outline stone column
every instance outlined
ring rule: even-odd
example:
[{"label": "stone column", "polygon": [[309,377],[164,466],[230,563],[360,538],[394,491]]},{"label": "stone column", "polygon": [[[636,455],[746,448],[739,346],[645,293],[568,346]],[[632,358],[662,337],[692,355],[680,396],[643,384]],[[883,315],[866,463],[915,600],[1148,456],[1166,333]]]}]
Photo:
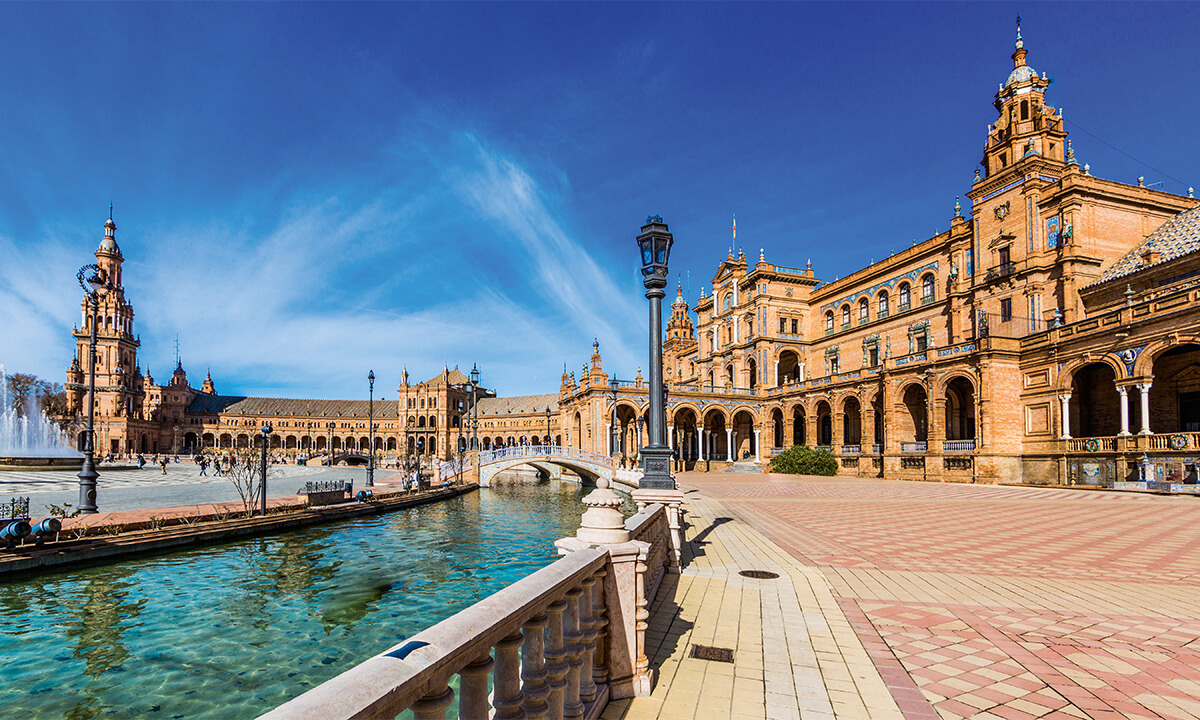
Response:
[{"label": "stone column", "polygon": [[761,462],[761,451],[760,436],[761,430],[756,428],[755,427],[754,431],[755,455],[755,462]]},{"label": "stone column", "polygon": [[774,384],[777,388],[780,384],[779,366],[779,362],[780,361],[776,360],[774,366],[775,364],[775,382]]},{"label": "stone column", "polygon": [[1119,436],[1130,436],[1129,423],[1128,386],[1117,386],[1116,389],[1119,395],[1120,407],[1120,427]]},{"label": "stone column", "polygon": [[608,449],[608,456],[612,456],[614,451],[613,444],[612,427],[611,423],[605,423],[606,445]]},{"label": "stone column", "polygon": [[1062,425],[1060,439],[1071,439],[1070,430],[1070,413],[1069,406],[1071,394],[1065,394],[1059,395],[1059,399],[1061,408],[1060,416]]},{"label": "stone column", "polygon": [[705,436],[707,435],[707,431],[703,431],[699,429],[697,431],[698,440],[699,460],[702,462],[706,460],[705,451]]},{"label": "stone column", "polygon": [[727,442],[727,446],[726,461],[733,462],[736,458],[735,450],[733,447],[733,428],[726,428]]},{"label": "stone column", "polygon": [[1151,382],[1145,382],[1137,385],[1140,392],[1141,424],[1140,435],[1148,435],[1152,434],[1150,426],[1150,418],[1149,393],[1152,386]]},{"label": "stone column", "polygon": [[668,425],[666,429],[668,443],[668,447],[673,451],[675,450],[675,442],[674,425]]}]

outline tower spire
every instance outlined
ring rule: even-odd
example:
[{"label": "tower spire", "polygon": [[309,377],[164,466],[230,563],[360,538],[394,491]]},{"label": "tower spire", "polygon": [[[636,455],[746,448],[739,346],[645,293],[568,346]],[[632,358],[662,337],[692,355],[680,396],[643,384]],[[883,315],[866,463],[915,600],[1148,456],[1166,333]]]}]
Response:
[{"label": "tower spire", "polygon": [[1023,41],[1021,31],[1021,19],[1019,13],[1016,17],[1016,36],[1015,49],[1023,49]]}]

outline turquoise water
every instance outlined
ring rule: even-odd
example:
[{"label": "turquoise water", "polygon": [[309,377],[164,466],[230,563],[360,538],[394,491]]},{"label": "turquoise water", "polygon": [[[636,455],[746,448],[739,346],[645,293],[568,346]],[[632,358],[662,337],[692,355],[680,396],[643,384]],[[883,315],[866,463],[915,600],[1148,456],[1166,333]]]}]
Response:
[{"label": "turquoise water", "polygon": [[226,720],[252,718],[439,621],[556,559],[553,541],[577,530],[582,509],[578,485],[556,483],[492,488],[441,503],[269,537],[0,584],[0,654],[0,716],[16,718],[174,718]]}]

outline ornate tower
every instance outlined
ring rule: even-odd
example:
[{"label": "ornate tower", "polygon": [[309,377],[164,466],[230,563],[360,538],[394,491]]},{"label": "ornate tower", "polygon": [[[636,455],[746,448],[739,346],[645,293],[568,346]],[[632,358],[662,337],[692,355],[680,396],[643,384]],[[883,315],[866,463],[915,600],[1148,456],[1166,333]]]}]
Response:
[{"label": "ornate tower", "polygon": [[[134,308],[125,300],[122,278],[123,257],[115,239],[116,225],[111,216],[104,225],[104,236],[95,253],[96,263],[110,287],[99,297],[97,315],[96,386],[97,415],[103,417],[134,417],[141,411],[142,390],[136,381],[137,353],[140,343],[133,333]],[[82,324],[73,331],[78,350],[67,373],[67,386],[70,413],[80,412],[85,401],[86,389],[82,382],[87,370],[91,311],[86,298],[82,304]],[[110,450],[97,446],[97,453]]]},{"label": "ornate tower", "polygon": [[982,163],[988,178],[1008,172],[1024,158],[1037,156],[1057,164],[1065,163],[1067,133],[1063,129],[1062,114],[1046,104],[1044,94],[1051,81],[1026,64],[1026,55],[1018,17],[1016,44],[1012,57],[1014,68],[995,95],[994,104],[1000,116],[990,128]]},{"label": "ornate tower", "polygon": [[669,351],[677,346],[689,346],[695,342],[693,325],[687,303],[683,297],[681,283],[677,286],[677,296],[671,307],[671,315],[666,326],[667,337],[664,346],[664,351]]}]

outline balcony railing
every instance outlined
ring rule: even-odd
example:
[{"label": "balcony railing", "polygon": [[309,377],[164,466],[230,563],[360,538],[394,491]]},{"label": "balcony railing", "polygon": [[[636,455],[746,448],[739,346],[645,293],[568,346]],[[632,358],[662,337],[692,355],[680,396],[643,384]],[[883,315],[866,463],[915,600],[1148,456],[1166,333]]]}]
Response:
[{"label": "balcony railing", "polygon": [[882,444],[871,444],[871,453],[877,455],[882,454],[883,446]]},{"label": "balcony railing", "polygon": [[943,441],[943,452],[973,452],[976,446],[976,442],[973,438],[969,440],[951,440]]},{"label": "balcony railing", "polygon": [[1016,263],[1009,262],[998,265],[992,268],[988,269],[985,275],[985,280],[989,282],[1007,277],[1013,275],[1016,271],[1017,267]]},{"label": "balcony railing", "polygon": [[924,453],[928,451],[928,441],[919,441],[917,442],[901,442],[901,451],[904,453]]},{"label": "balcony railing", "polygon": [[1072,438],[1067,441],[1069,452],[1086,452],[1115,451],[1117,438],[1115,437],[1098,437],[1094,438]]},{"label": "balcony railing", "polygon": [[859,454],[861,451],[861,445],[857,444],[843,444],[841,447],[841,452],[844,454]]}]

